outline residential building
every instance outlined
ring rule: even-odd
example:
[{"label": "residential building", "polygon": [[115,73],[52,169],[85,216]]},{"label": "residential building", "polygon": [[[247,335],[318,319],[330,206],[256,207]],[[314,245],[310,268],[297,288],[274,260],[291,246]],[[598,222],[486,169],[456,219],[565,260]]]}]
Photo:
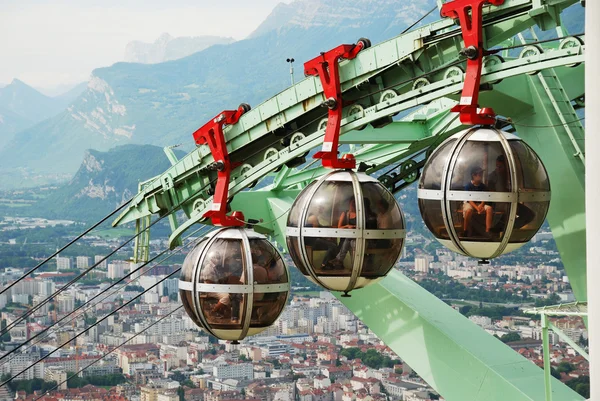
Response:
[{"label": "residential building", "polygon": [[76,267],[79,269],[86,269],[90,267],[90,257],[84,256],[77,256],[76,259]]},{"label": "residential building", "polygon": [[239,363],[235,364],[231,363],[227,363],[223,362],[213,367],[213,376],[217,379],[221,380],[230,379],[253,379],[253,365],[250,363]]}]

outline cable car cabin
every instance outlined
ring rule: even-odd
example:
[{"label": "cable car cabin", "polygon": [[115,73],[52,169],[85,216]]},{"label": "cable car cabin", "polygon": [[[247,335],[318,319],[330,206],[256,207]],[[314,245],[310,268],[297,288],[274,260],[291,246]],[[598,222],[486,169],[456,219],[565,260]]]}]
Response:
[{"label": "cable car cabin", "polygon": [[288,298],[290,287],[287,268],[279,252],[265,237],[251,230],[240,228],[224,228],[207,235],[187,256],[183,265],[179,286],[181,298],[186,311],[194,323],[219,339],[236,341],[258,333],[272,325],[280,315]]},{"label": "cable car cabin", "polygon": [[418,190],[419,206],[424,221],[428,228],[441,243],[450,249],[461,254],[485,260],[517,249],[533,237],[544,222],[550,203],[550,183],[545,167],[535,152],[517,136],[494,129],[476,127],[451,136],[434,151],[424,167]]},{"label": "cable car cabin", "polygon": [[348,292],[354,289],[363,287],[384,277],[394,265],[400,256],[405,236],[405,225],[402,213],[394,197],[379,181],[361,173],[356,173],[350,170],[336,170],[311,183],[300,194],[294,203],[289,213],[287,227],[287,243],[291,258],[303,274],[312,281],[329,290]]}]

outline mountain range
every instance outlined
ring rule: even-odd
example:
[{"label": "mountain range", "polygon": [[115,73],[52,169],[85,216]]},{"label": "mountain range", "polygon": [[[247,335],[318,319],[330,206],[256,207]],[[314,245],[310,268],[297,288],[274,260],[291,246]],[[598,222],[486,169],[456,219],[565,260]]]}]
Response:
[{"label": "mountain range", "polygon": [[[57,190],[50,193],[48,197],[37,203],[35,213],[50,218],[66,218],[81,221],[96,221],[128,199],[138,191],[137,184],[151,178],[161,173],[170,166],[169,162],[162,148],[150,145],[122,145],[105,152],[94,150],[85,151],[83,161],[72,179]],[[186,154],[178,151],[174,151],[179,158]]]},{"label": "mountain range", "polygon": [[[33,186],[70,176],[80,177],[89,157],[117,146],[119,158],[107,157],[103,168],[107,171],[129,168],[132,175],[152,170],[144,168],[144,162],[150,166],[167,166],[163,152],[138,153],[135,146],[119,146],[128,144],[164,146],[182,143],[189,148],[193,145],[191,133],[221,110],[235,108],[243,101],[255,105],[289,86],[289,71],[285,58],[292,57],[301,62],[341,43],[355,42],[358,37],[368,37],[375,43],[393,37],[432,8],[435,1],[355,0],[298,0],[290,4],[279,4],[269,16],[247,39],[229,44],[216,44],[183,58],[158,64],[122,63],[95,70],[83,93],[62,112],[21,132],[0,151],[0,187]],[[73,197],[88,186],[89,180],[74,178],[66,185],[70,188],[49,200],[58,202],[57,211],[62,208],[60,196],[81,202],[88,199],[108,210],[116,205],[124,193],[122,189],[107,197],[90,197],[95,191],[84,192],[81,197]],[[564,19],[571,32],[580,32],[583,9],[577,5],[564,12]],[[112,161],[128,157],[140,157],[139,164],[129,165]],[[128,182],[123,185],[133,192],[136,186]],[[65,212],[78,209],[75,202]],[[122,172],[114,171],[114,177],[121,177]],[[435,11],[428,19],[438,19]]]},{"label": "mountain range", "polygon": [[6,174],[18,174],[22,169],[49,174],[74,173],[81,163],[86,149],[106,150],[116,145],[131,143],[163,146],[181,143],[192,145],[191,133],[221,110],[235,108],[242,102],[256,105],[289,86],[289,74],[286,58],[293,57],[299,60],[307,60],[341,43],[352,43],[361,37],[367,37],[376,43],[400,33],[403,28],[426,13],[433,5],[435,1],[355,0],[299,0],[287,5],[279,5],[248,39],[225,45],[215,45],[184,58],[157,64],[121,63],[94,71],[85,91],[68,109],[56,116],[20,133],[0,154],[0,170]]},{"label": "mountain range", "polygon": [[57,97],[50,97],[43,94],[37,90],[18,79],[14,79],[10,84],[0,88],[0,149],[11,141],[16,133],[32,126],[61,112],[83,92],[86,84],[78,85],[69,91]]},{"label": "mountain range", "polygon": [[229,44],[236,41],[232,38],[213,36],[185,37],[179,37],[175,38],[167,33],[163,33],[154,43],[147,43],[139,41],[135,41],[128,43],[126,47],[124,61],[135,63],[153,64],[182,58],[203,50],[213,45],[220,44]]}]

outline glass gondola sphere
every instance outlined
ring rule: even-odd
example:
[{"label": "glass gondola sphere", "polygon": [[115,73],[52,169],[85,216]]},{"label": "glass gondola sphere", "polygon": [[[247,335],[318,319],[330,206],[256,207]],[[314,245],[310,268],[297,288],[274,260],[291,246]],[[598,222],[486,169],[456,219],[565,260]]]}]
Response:
[{"label": "glass gondola sphere", "polygon": [[194,323],[216,337],[223,340],[237,341],[260,332],[272,325],[281,314],[289,296],[290,287],[288,270],[278,250],[262,235],[244,228],[223,228],[206,235],[187,256],[183,264],[179,285],[180,294],[185,310]]},{"label": "glass gondola sphere", "polygon": [[287,245],[291,258],[302,273],[313,282],[331,291],[344,291],[346,296],[351,290],[364,287],[383,278],[395,264],[401,253],[405,236],[405,225],[403,215],[393,195],[377,180],[363,173],[356,173],[350,170],[336,170],[325,175],[309,185],[299,194],[290,211],[287,223]]},{"label": "glass gondola sphere", "polygon": [[532,238],[544,222],[550,203],[550,183],[546,169],[537,154],[523,141],[515,135],[492,128],[474,127],[451,136],[434,151],[425,164],[419,185],[418,194],[420,212],[427,227],[440,242],[453,251],[485,261],[517,249]]}]

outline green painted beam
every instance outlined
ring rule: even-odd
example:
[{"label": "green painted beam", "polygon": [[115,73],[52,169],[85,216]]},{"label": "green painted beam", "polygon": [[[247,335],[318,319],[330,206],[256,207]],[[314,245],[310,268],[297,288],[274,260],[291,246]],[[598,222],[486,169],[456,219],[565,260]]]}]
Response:
[{"label": "green painted beam", "polygon": [[[448,401],[540,401],[545,399],[544,371],[507,346],[395,269],[382,282],[352,292],[352,298],[338,298],[346,306],[430,385]],[[581,396],[559,381],[552,378],[552,396],[554,401],[569,401],[584,400]]]},{"label": "green painted beam", "polygon": [[[587,301],[586,272],[585,188],[584,182],[585,172],[584,166],[580,158],[576,156],[572,141],[561,122],[557,113],[552,106],[552,102],[541,84],[539,76],[529,76],[527,86],[531,92],[532,108],[525,108],[519,113],[511,116],[516,123],[517,132],[538,154],[546,166],[551,180],[552,198],[551,205],[547,218],[575,295],[578,301]],[[567,92],[571,95],[579,95],[584,93],[584,82],[583,75],[579,73],[579,79],[572,79],[568,81],[569,88]],[[583,137],[577,137],[576,142],[583,146]],[[547,70],[549,74],[553,70]]]},{"label": "green painted beam", "polygon": [[[382,340],[448,401],[539,401],[544,400],[544,371],[504,344],[397,270],[393,270],[385,279],[364,289],[353,291],[351,298],[338,298]],[[260,209],[266,220],[259,230],[271,235],[284,249],[287,214],[296,194],[267,191],[242,192],[236,198],[235,205],[245,213]],[[559,381],[553,378],[552,387],[553,399],[559,401],[579,401],[584,399]]]},{"label": "green painted beam", "polygon": [[360,131],[352,131],[340,137],[339,143],[343,144],[364,144],[411,143],[425,138],[430,135],[425,121],[422,123],[406,122],[399,121],[390,124],[384,127],[376,129],[371,128]]}]

